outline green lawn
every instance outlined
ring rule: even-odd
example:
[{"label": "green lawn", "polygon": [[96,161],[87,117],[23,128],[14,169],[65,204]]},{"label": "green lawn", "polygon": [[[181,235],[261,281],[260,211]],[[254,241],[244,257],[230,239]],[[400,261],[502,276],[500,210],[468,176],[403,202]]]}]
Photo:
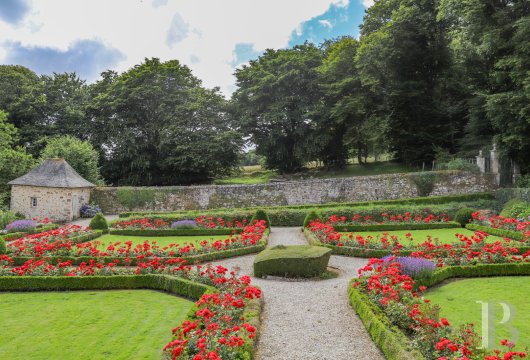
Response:
[{"label": "green lawn", "polygon": [[[500,341],[505,338],[516,343],[516,349],[522,350],[526,347],[530,347],[530,311],[528,311],[530,290],[530,277],[503,277],[468,279],[455,281],[436,288],[426,294],[426,298],[430,299],[432,303],[439,305],[441,309],[441,316],[447,318],[452,325],[458,326],[465,323],[474,323],[476,332],[482,335],[482,304],[477,302],[487,302],[494,311],[495,325],[489,332],[495,336],[495,343],[489,347],[501,348]],[[509,304],[513,311],[507,324],[499,324],[503,318],[504,312],[501,303]],[[511,335],[510,326],[514,328],[517,334]]]},{"label": "green lawn", "polygon": [[158,292],[146,290],[128,290],[110,291],[52,292],[20,293],[0,293],[0,328],[2,332],[0,343],[0,359],[20,360],[33,359],[92,359],[160,359],[162,347],[171,339],[171,330],[183,320],[194,303],[188,300]]},{"label": "green lawn", "polygon": [[193,243],[191,242],[197,243],[207,239],[210,243],[216,240],[223,240],[229,238],[231,235],[220,235],[210,236],[206,235],[200,236],[171,236],[157,237],[137,236],[115,235],[107,234],[97,239],[101,244],[97,247],[104,250],[109,244],[119,242],[124,243],[129,240],[133,242],[133,247],[138,244],[143,244],[146,240],[150,242],[156,241],[157,245],[163,247],[172,243],[176,244]]},{"label": "green lawn", "polygon": [[[428,235],[431,235],[434,242],[436,238],[441,243],[458,243],[461,241],[454,234],[463,234],[469,237],[473,236],[475,232],[462,228],[449,228],[447,229],[439,229],[417,230],[409,230],[387,231],[390,235],[395,235],[399,237],[400,241],[403,245],[412,244],[419,244],[427,240]],[[376,231],[374,232],[355,232],[354,235],[360,235],[364,237],[371,236],[374,238],[381,237],[385,231]],[[504,241],[504,239],[496,236],[488,236],[486,239],[487,242]],[[412,241],[406,238],[406,233],[411,233],[412,237]]]}]

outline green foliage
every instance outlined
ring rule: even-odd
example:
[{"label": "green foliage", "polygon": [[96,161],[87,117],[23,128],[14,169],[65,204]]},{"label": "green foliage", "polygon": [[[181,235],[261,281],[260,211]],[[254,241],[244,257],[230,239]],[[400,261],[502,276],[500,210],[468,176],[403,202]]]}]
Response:
[{"label": "green foliage", "polygon": [[521,241],[524,239],[524,234],[520,232],[515,231],[496,228],[475,224],[467,224],[465,227],[470,230],[477,231],[481,231],[491,235],[507,238],[514,240]]},{"label": "green foliage", "polygon": [[469,162],[464,159],[460,158],[454,158],[456,159],[452,159],[443,165],[448,170],[464,170],[477,173],[479,169],[477,165]]},{"label": "green foliage", "polygon": [[503,206],[502,210],[499,214],[500,216],[512,218],[517,218],[523,215],[530,210],[530,204],[522,200],[518,199],[511,199]]},{"label": "green foliage", "polygon": [[404,360],[413,359],[422,360],[425,358],[417,350],[413,350],[410,344],[410,339],[397,327],[390,320],[375,303],[371,302],[367,295],[357,288],[350,284],[348,291],[350,303],[361,319],[372,339],[384,354],[386,359],[391,360]]},{"label": "green foliage", "polygon": [[316,246],[300,245],[302,246],[291,246],[275,247],[267,249],[258,254],[254,261],[254,276],[259,277],[264,277],[268,275],[291,277],[312,277],[317,276],[325,272],[331,255],[331,250]]},{"label": "green foliage", "polygon": [[303,228],[307,228],[310,224],[312,220],[313,221],[321,220],[321,216],[314,210],[311,210],[306,216],[303,223]]},{"label": "green foliage", "polygon": [[256,221],[259,221],[263,220],[265,221],[268,228],[272,227],[271,226],[271,221],[268,215],[264,210],[260,209],[258,209],[253,216],[250,221],[251,225],[252,224]]},{"label": "green foliage", "polygon": [[109,229],[107,221],[105,217],[102,213],[98,213],[91,219],[89,227],[93,230],[101,230],[105,231]]},{"label": "green foliage", "polygon": [[472,214],[476,211],[475,209],[464,207],[466,208],[459,209],[454,218],[454,221],[458,223],[463,227],[464,227],[470,222],[472,218]]},{"label": "green foliage", "polygon": [[18,131],[15,126],[7,122],[7,114],[0,109],[0,210],[8,203],[9,197],[9,189],[8,182],[26,173],[34,166],[35,162],[31,155],[26,154],[25,150],[15,145],[19,139],[18,138]]},{"label": "green foliage", "polygon": [[339,232],[364,232],[385,231],[408,230],[417,230],[438,229],[455,228],[460,226],[460,225],[455,216],[455,221],[442,222],[424,223],[399,223],[377,224],[353,225],[340,225],[334,226],[335,230]]},{"label": "green foliage", "polygon": [[530,174],[528,174],[526,175],[520,176],[516,179],[515,186],[518,188],[530,188]]},{"label": "green foliage", "polygon": [[240,123],[243,133],[250,136],[250,140],[256,145],[256,154],[266,157],[266,167],[283,173],[296,171],[303,167],[307,161],[312,160],[317,151],[314,136],[315,112],[318,106],[320,97],[319,82],[320,75],[318,68],[322,62],[322,51],[314,45],[306,43],[290,49],[268,50],[256,60],[251,61],[249,65],[237,69],[235,73],[238,87],[232,98],[233,111]]},{"label": "green foliage", "polygon": [[6,241],[2,238],[0,238],[0,254],[6,254],[7,250]]},{"label": "green foliage", "polygon": [[41,161],[50,158],[63,158],[84,178],[94,184],[98,185],[102,185],[103,181],[101,177],[98,164],[99,154],[88,141],[83,141],[72,136],[66,135],[49,139],[46,146],[41,154]]},{"label": "green foliage", "polygon": [[155,200],[155,189],[145,188],[118,187],[116,194],[121,206],[132,209],[137,208],[141,208]]},{"label": "green foliage", "polygon": [[0,230],[1,230],[5,229],[8,224],[20,218],[15,212],[11,211],[1,211],[0,209]]},{"label": "green foliage", "polygon": [[[102,172],[105,178],[114,183],[129,185],[164,185],[203,182],[213,177],[228,175],[239,162],[239,151],[243,142],[241,135],[236,131],[227,108],[227,103],[218,88],[210,89],[204,88],[188,67],[175,60],[164,62],[153,57],[119,75],[112,72],[104,73],[102,79],[92,87],[93,96],[89,111],[95,123],[105,124],[96,136],[102,152],[109,158],[103,162]],[[112,147],[112,153],[110,157],[103,150]]]},{"label": "green foliage", "polygon": [[419,196],[427,196],[432,193],[436,179],[436,174],[432,172],[423,172],[419,173],[415,173],[408,176],[413,181],[416,186]]}]

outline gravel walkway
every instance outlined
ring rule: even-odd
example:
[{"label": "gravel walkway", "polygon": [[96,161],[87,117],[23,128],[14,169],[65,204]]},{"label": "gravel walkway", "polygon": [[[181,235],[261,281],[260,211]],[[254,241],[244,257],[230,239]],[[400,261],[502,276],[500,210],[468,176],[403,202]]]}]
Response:
[{"label": "gravel walkway", "polygon": [[[358,359],[375,360],[385,358],[371,340],[362,323],[349,304],[347,293],[348,283],[357,273],[357,269],[365,264],[367,260],[348,257],[332,256],[329,265],[340,270],[340,276],[334,279],[317,281],[309,280],[261,279],[253,278],[253,283],[262,288],[265,303],[262,318],[262,323],[257,358],[264,360],[296,360],[300,359],[337,360]],[[307,243],[299,228],[273,228],[269,240],[269,246],[282,245],[303,245]],[[223,260],[215,263],[238,271],[241,275],[252,274],[255,254],[242,257]]]}]

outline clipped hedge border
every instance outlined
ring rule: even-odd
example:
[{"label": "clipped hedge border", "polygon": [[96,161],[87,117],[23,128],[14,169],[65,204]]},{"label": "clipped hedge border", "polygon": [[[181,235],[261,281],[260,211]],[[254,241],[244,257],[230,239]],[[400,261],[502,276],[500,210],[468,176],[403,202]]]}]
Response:
[{"label": "clipped hedge border", "polygon": [[[293,205],[277,206],[267,206],[243,208],[237,210],[255,210],[259,208],[268,210],[293,209],[302,209],[342,207],[368,206],[373,205],[428,204],[442,204],[452,202],[470,201],[479,200],[491,200],[495,199],[495,194],[488,192],[467,194],[455,195],[448,195],[412,198],[406,198],[387,200],[381,200],[352,202],[316,204]],[[128,212],[123,212],[119,214],[120,219],[125,217],[160,214],[168,214],[168,212],[156,211],[132,211]],[[184,210],[172,212],[174,214],[196,213],[199,212],[205,213],[214,212],[219,212],[223,210],[232,211],[235,209],[221,208],[220,209],[204,210]]]},{"label": "clipped hedge border", "polygon": [[[395,253],[391,250],[365,248],[359,247],[341,246],[337,246],[323,243],[313,234],[308,229],[304,229],[304,234],[306,238],[311,245],[317,246],[321,246],[326,247],[332,249],[332,255],[339,255],[352,257],[367,258],[381,258],[388,255],[392,255]],[[418,250],[414,249],[407,249],[403,250],[399,250],[399,256],[410,256],[410,254]],[[517,246],[518,251],[519,255],[530,251],[530,246]]]},{"label": "clipped hedge border", "polygon": [[44,225],[28,231],[22,232],[18,232],[8,233],[1,235],[0,234],[0,239],[2,239],[6,241],[9,241],[17,239],[25,236],[35,234],[52,230],[56,229],[60,226],[56,224],[50,224],[48,225]]},{"label": "clipped hedge border", "polygon": [[[124,275],[102,276],[71,277],[63,276],[0,276],[0,291],[58,291],[93,290],[138,289],[145,289],[161,291],[180,296],[196,301],[200,299],[202,295],[208,292],[217,292],[216,288],[210,286],[174,276],[155,274],[148,274],[144,275]],[[243,314],[245,321],[256,328],[255,339],[246,338],[245,345],[238,350],[242,360],[254,358],[261,323],[260,318],[262,307],[262,298],[249,301]],[[196,304],[194,304],[188,313],[187,319],[191,320],[195,317]]]},{"label": "clipped hedge border", "polygon": [[[381,349],[387,359],[392,360],[425,359],[421,353],[410,346],[410,340],[401,329],[392,324],[390,320],[376,304],[370,300],[368,296],[361,290],[352,286],[350,282],[349,293],[350,303],[361,319],[375,344]],[[505,264],[482,264],[470,266],[447,266],[437,270],[433,274],[431,278],[415,282],[417,286],[423,285],[430,287],[439,284],[448,279],[458,277],[472,278],[479,277],[506,276],[530,276],[530,263],[507,263]]]},{"label": "clipped hedge border", "polygon": [[112,235],[139,236],[153,237],[158,236],[158,237],[169,236],[207,236],[239,234],[243,231],[243,229],[235,228],[226,228],[222,229],[110,229],[109,232]]},{"label": "clipped hedge border", "polygon": [[451,228],[461,228],[460,223],[452,221],[446,222],[420,223],[401,223],[393,224],[389,223],[377,224],[355,225],[340,225],[334,226],[335,231],[340,232],[353,232],[376,231],[412,230],[440,229]]},{"label": "clipped hedge border", "polygon": [[383,353],[388,360],[409,360],[411,359],[420,360],[424,359],[423,355],[417,350],[413,349],[410,345],[410,340],[403,331],[391,323],[389,319],[377,305],[370,301],[367,295],[360,290],[352,286],[353,280],[351,281],[348,292],[350,303],[360,318],[373,341]]},{"label": "clipped hedge border", "polygon": [[467,224],[465,228],[474,231],[481,231],[491,235],[508,238],[520,241],[524,240],[524,236],[522,233],[515,231],[495,228],[476,224]]}]

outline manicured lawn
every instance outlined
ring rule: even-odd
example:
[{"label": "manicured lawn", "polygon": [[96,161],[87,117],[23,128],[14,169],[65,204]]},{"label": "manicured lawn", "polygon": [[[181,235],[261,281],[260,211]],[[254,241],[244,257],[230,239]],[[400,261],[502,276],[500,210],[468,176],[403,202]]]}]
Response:
[{"label": "manicured lawn", "polygon": [[222,240],[226,239],[230,237],[230,235],[220,235],[210,236],[206,235],[198,236],[172,236],[160,237],[132,236],[116,235],[106,234],[96,240],[102,242],[99,246],[100,249],[105,249],[109,244],[119,242],[124,243],[129,240],[133,242],[133,247],[138,244],[143,244],[146,240],[150,242],[156,241],[157,245],[162,247],[168,245],[172,243],[176,244],[193,243],[191,242],[197,243],[201,242],[205,240],[212,242],[216,240]]},{"label": "manicured lawn", "polygon": [[[439,229],[417,230],[408,230],[388,231],[389,236],[394,235],[399,237],[401,243],[405,245],[408,244],[419,244],[427,240],[429,234],[433,240],[437,239],[441,243],[459,243],[460,241],[454,234],[463,234],[469,237],[473,236],[475,232],[462,228],[449,228],[447,229]],[[376,231],[374,232],[356,232],[353,234],[364,236],[362,237],[372,236],[373,238],[382,237],[383,231]],[[487,242],[504,241],[504,239],[496,236],[488,236],[486,239]],[[405,235],[410,232],[412,236],[412,240],[409,240]]]},{"label": "manicured lawn", "polygon": [[[530,277],[503,277],[468,279],[455,281],[436,288],[426,294],[427,299],[441,307],[441,316],[447,318],[452,325],[458,326],[465,323],[473,323],[477,333],[482,334],[482,304],[477,302],[488,302],[494,311],[495,325],[494,329],[489,329],[495,333],[495,344],[490,347],[500,348],[500,341],[505,338],[516,343],[516,349],[522,350],[526,347],[530,347],[530,311],[528,311],[530,290]],[[503,319],[504,312],[501,303],[508,304],[512,309],[511,317],[507,324],[499,324]],[[510,331],[511,326],[518,332],[514,337]]]},{"label": "manicured lawn", "polygon": [[29,293],[0,293],[0,328],[2,332],[0,340],[0,359],[20,360],[33,359],[160,359],[162,347],[171,339],[171,329],[183,320],[194,303],[184,299],[158,292],[146,290],[121,290],[116,291],[43,292]]}]

